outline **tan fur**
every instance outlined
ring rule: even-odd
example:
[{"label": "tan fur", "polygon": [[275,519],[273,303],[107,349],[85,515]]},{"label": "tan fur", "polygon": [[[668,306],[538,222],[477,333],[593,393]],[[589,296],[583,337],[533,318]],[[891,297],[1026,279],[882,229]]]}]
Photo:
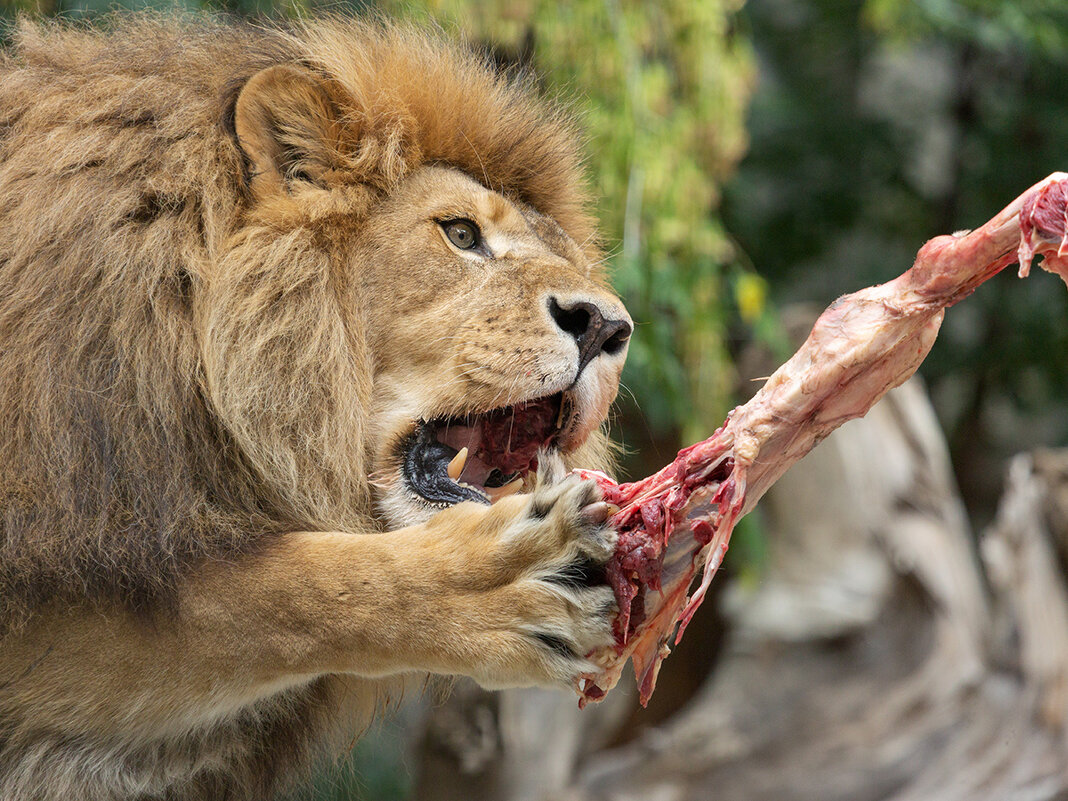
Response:
[{"label": "tan fur", "polygon": [[[603,282],[573,129],[559,110],[433,35],[401,27],[332,19],[290,31],[268,31],[190,19],[110,19],[106,31],[23,24],[0,72],[0,799],[265,799],[303,773],[312,758],[349,742],[406,675],[463,674],[490,687],[569,683],[587,667],[581,655],[609,638],[610,591],[559,580],[577,565],[608,558],[613,536],[583,510],[596,499],[591,486],[548,478],[562,466],[547,455],[540,484],[490,507],[466,502],[439,513],[406,489],[397,468],[398,445],[420,419],[482,411],[569,389],[578,413],[564,443],[571,460],[594,466],[608,457],[600,427],[615,393],[625,352],[600,355],[575,378],[576,346],[546,312],[547,297],[587,301],[620,320],[626,314]],[[457,250],[438,223],[454,216],[478,221],[493,258]]]}]

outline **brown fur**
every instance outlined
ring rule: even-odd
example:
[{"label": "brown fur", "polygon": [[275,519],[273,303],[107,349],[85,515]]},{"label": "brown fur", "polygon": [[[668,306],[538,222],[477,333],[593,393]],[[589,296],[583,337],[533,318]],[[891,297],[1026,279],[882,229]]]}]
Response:
[{"label": "brown fur", "polygon": [[[364,725],[397,675],[422,671],[470,674],[489,686],[568,682],[582,666],[529,636],[536,627],[579,645],[607,636],[604,587],[581,596],[549,589],[544,577],[584,555],[607,556],[610,536],[578,515],[592,499],[586,487],[547,486],[486,508],[466,503],[434,516],[402,493],[393,453],[414,419],[490,408],[563,388],[572,356],[543,311],[546,293],[587,298],[623,316],[600,276],[574,133],[562,112],[437,37],[406,28],[331,20],[285,33],[195,20],[141,18],[108,22],[108,32],[23,24],[13,52],[0,59],[0,787],[0,798],[263,798],[278,789],[318,746]],[[622,359],[604,357],[585,371],[576,391],[580,412],[569,445],[587,465],[605,457],[605,441],[596,431],[614,394]],[[479,216],[499,247],[492,271],[450,251],[428,213]]]}]

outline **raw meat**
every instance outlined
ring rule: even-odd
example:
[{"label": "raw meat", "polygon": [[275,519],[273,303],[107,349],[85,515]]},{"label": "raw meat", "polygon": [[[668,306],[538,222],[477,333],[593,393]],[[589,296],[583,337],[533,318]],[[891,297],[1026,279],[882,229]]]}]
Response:
[{"label": "raw meat", "polygon": [[[980,229],[932,239],[921,248],[911,269],[892,281],[839,298],[821,315],[803,346],[748,403],[733,410],[713,436],[680,452],[676,460],[651,477],[623,485],[596,471],[575,471],[598,482],[606,500],[622,508],[611,520],[619,533],[617,549],[607,571],[620,608],[614,623],[616,645],[588,655],[599,670],[579,679],[580,706],[600,698],[617,683],[627,659],[632,660],[643,706],[652,694],[661,662],[669,653],[668,641],[678,622],[677,644],[725,555],[734,524],[753,507],[771,484],[840,424],[863,415],[889,390],[912,376],[933,345],[945,310],[973,292],[984,281],[1019,259],[1021,277],[1026,276],[1034,253],[1044,254],[1043,266],[1068,279],[1068,174],[1056,173],[1028,190]],[[697,569],[703,565],[703,579],[692,596],[686,596]]]}]

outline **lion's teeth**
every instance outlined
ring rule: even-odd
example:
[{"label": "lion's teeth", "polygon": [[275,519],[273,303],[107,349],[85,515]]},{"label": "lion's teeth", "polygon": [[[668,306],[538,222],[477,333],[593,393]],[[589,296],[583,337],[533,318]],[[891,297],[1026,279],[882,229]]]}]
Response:
[{"label": "lion's teeth", "polygon": [[454,481],[458,480],[465,466],[468,455],[468,449],[465,445],[452,459],[447,466],[447,473],[450,479]]},{"label": "lion's teeth", "polygon": [[556,421],[556,429],[561,430],[566,422],[571,418],[574,406],[574,401],[570,394],[565,393],[562,397]]},{"label": "lion's teeth", "polygon": [[493,488],[488,487],[483,490],[490,499],[491,503],[495,502],[518,491],[521,487],[523,483],[522,477],[519,477],[501,487]]}]

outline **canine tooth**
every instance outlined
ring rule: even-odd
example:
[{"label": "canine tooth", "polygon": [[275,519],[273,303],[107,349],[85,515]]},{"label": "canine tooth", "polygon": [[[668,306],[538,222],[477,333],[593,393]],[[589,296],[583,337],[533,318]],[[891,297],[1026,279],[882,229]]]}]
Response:
[{"label": "canine tooth", "polygon": [[468,455],[468,448],[465,446],[459,450],[449,463],[447,467],[447,473],[450,479],[454,481],[458,480],[465,466]]},{"label": "canine tooth", "polygon": [[504,486],[493,488],[486,488],[482,491],[490,498],[491,504],[518,491],[521,487],[523,483],[522,477],[518,477]]}]

